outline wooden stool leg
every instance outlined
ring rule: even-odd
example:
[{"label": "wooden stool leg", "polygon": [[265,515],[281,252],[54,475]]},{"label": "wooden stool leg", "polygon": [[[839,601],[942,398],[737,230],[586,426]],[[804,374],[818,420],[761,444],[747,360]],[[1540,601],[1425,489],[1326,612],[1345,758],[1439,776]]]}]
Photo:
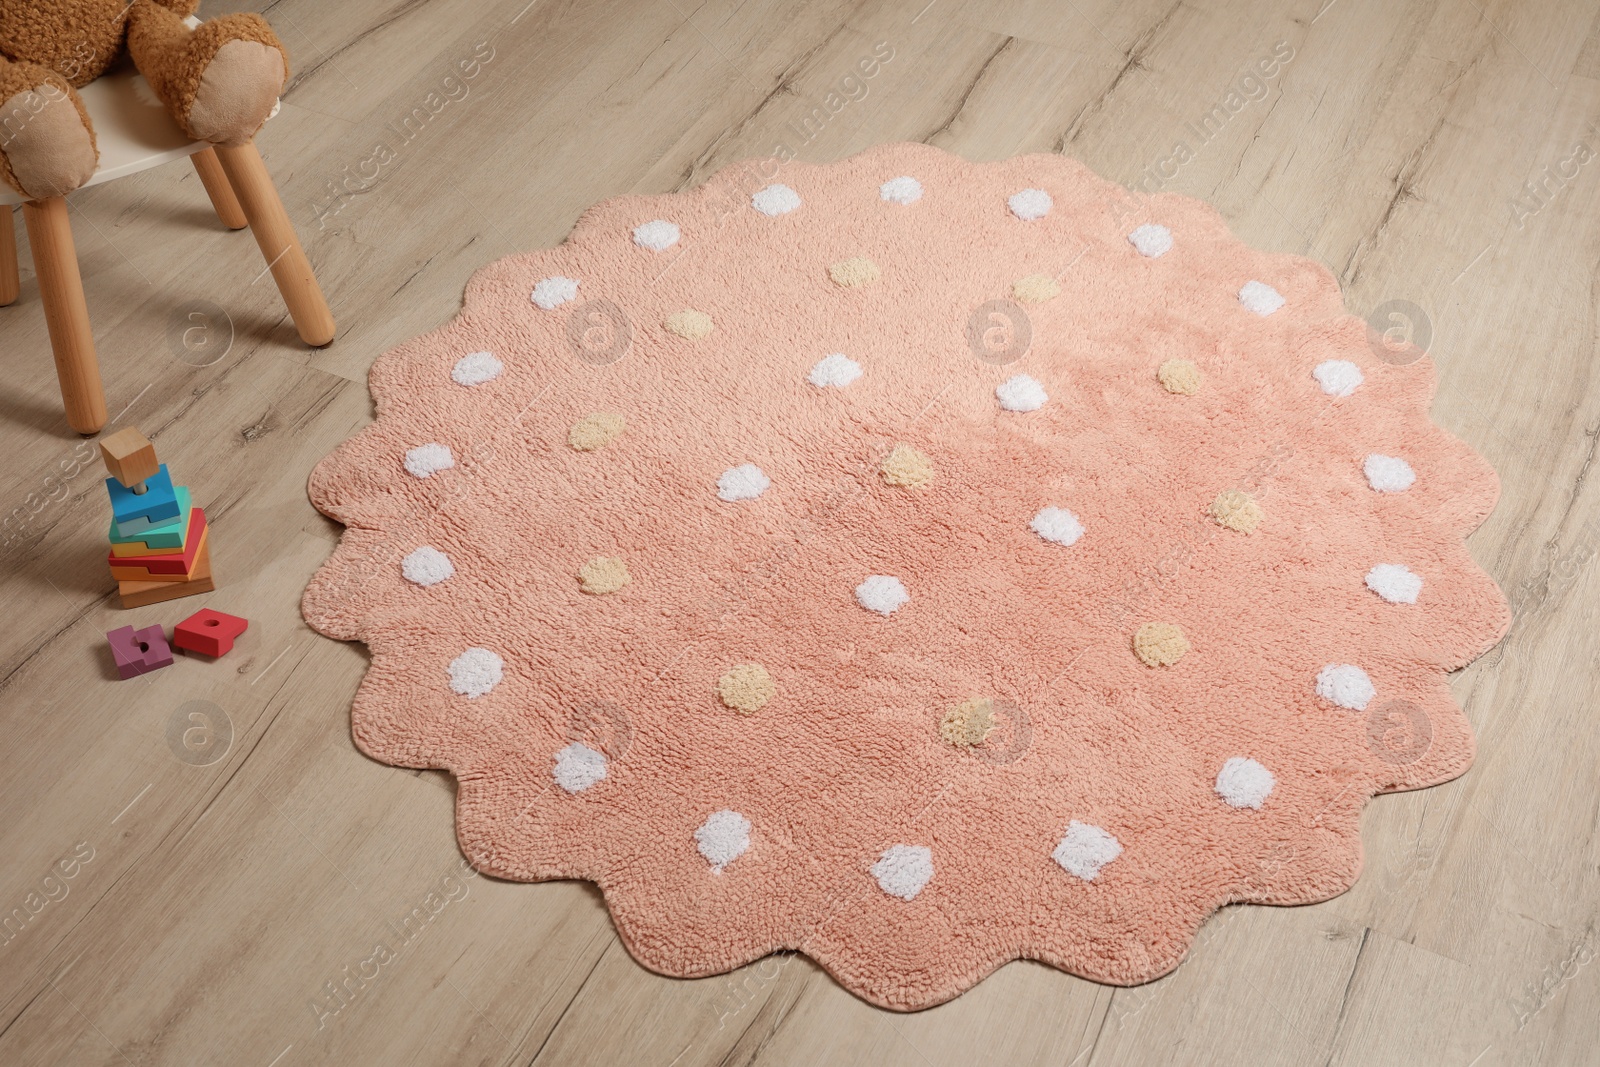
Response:
[{"label": "wooden stool leg", "polygon": [[308,345],[319,347],[330,342],[335,334],[335,324],[308,260],[291,225],[258,151],[252,141],[237,145],[216,145],[215,151],[248,221],[301,337]]},{"label": "wooden stool leg", "polygon": [[190,158],[197,173],[219,218],[228,229],[235,230],[241,229],[248,225],[248,221],[217,156],[214,149],[208,148],[193,154]]},{"label": "wooden stool leg", "polygon": [[20,287],[20,280],[12,211],[10,205],[0,205],[0,306],[10,305],[18,298]]},{"label": "wooden stool leg", "polygon": [[68,423],[77,433],[88,435],[99,431],[107,420],[107,410],[65,200],[58,196],[22,205]]}]

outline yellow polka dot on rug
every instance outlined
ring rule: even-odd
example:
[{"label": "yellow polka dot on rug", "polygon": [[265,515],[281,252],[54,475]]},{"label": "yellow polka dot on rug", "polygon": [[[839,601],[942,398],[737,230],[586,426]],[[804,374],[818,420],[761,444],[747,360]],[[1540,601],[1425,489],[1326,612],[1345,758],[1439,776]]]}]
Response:
[{"label": "yellow polka dot on rug", "polygon": [[1164,388],[1171,393],[1191,396],[1198,393],[1202,380],[1198,367],[1191,361],[1183,359],[1170,359],[1163,362],[1158,369],[1158,378]]},{"label": "yellow polka dot on rug", "polygon": [[596,557],[583,564],[578,571],[578,581],[583,592],[594,595],[605,595],[615,593],[629,583],[631,579],[626,563],[622,559],[614,557]]},{"label": "yellow polka dot on rug", "polygon": [[979,697],[972,697],[948,709],[940,720],[939,729],[940,736],[948,743],[958,747],[969,748],[983,743],[994,728],[994,708],[992,699]]},{"label": "yellow polka dot on rug", "polygon": [[[1284,249],[1250,248],[1211,205],[1171,193],[1136,197],[1059,153],[974,164],[927,145],[894,143],[833,163],[735,164],[685,192],[609,200],[584,211],[568,241],[488,263],[468,280],[460,315],[378,357],[368,376],[377,417],[316,466],[310,499],[347,529],[302,598],[309,625],[372,654],[351,712],[354,743],[378,761],[455,776],[455,841],[479,871],[516,883],[581,878],[598,884],[625,946],[651,972],[696,978],[733,970],[776,951],[803,952],[854,995],[899,1011],[947,1002],[1012,959],[1029,958],[1101,983],[1142,984],[1177,968],[1208,916],[1224,905],[1322,902],[1351,887],[1361,870],[1361,809],[1374,795],[1440,784],[1468,770],[1475,743],[1448,676],[1497,642],[1510,620],[1504,596],[1463,544],[1497,499],[1494,469],[1428,416],[1441,367],[1382,359],[1327,268]],[[449,835],[424,825],[384,828],[385,847],[437,852]],[[1380,740],[1400,718],[1418,743],[1397,754]],[[546,890],[501,886],[535,914]],[[1414,906],[1416,886],[1379,887]]]},{"label": "yellow polka dot on rug", "polygon": [[730,708],[748,714],[758,711],[772,699],[776,692],[776,685],[768,671],[760,664],[739,664],[725,672],[718,681],[718,693],[723,703]]},{"label": "yellow polka dot on rug", "polygon": [[684,309],[668,315],[664,321],[665,329],[688,340],[701,340],[709,336],[713,329],[713,319],[708,313],[694,309]]},{"label": "yellow polka dot on rug", "polygon": [[843,287],[854,288],[870,284],[878,280],[881,275],[880,269],[872,260],[861,257],[853,257],[834,264],[829,268],[829,275],[836,284]]},{"label": "yellow polka dot on rug", "polygon": [[1018,280],[1012,284],[1012,296],[1021,303],[1033,304],[1046,302],[1060,295],[1061,287],[1054,277],[1043,274],[1033,274]]},{"label": "yellow polka dot on rug", "polygon": [[622,416],[610,413],[593,413],[582,417],[573,424],[568,436],[568,444],[574,449],[580,451],[594,451],[604,447],[620,436],[625,427],[625,421]]},{"label": "yellow polka dot on rug", "polygon": [[1241,490],[1228,490],[1220,493],[1210,506],[1209,511],[1215,521],[1232,530],[1247,534],[1252,533],[1263,521],[1265,514],[1260,505],[1247,493]]},{"label": "yellow polka dot on rug", "polygon": [[882,479],[889,485],[907,488],[920,488],[932,481],[935,471],[934,464],[930,458],[911,446],[902,443],[895,446],[881,464]]},{"label": "yellow polka dot on rug", "polygon": [[1151,622],[1143,625],[1135,633],[1133,639],[1134,652],[1146,666],[1161,667],[1174,665],[1189,652],[1191,647],[1181,628],[1171,623]]}]

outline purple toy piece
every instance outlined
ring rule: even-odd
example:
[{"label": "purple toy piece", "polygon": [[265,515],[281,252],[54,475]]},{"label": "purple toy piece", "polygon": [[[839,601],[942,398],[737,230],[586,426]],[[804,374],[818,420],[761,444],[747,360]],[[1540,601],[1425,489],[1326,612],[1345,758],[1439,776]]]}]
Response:
[{"label": "purple toy piece", "polygon": [[136,631],[131,625],[107,632],[106,637],[111,649],[119,676],[124,680],[171,665],[174,658],[161,626],[156,624]]}]

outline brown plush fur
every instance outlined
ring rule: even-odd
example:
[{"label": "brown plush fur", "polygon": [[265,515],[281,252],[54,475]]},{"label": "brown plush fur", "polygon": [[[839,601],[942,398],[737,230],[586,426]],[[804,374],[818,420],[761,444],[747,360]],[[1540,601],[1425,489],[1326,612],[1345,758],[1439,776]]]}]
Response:
[{"label": "brown plush fur", "polygon": [[134,9],[146,3],[160,6],[177,14],[180,19],[194,12],[200,0],[146,0],[132,6],[125,0],[45,0],[0,0],[0,56],[35,63],[63,75],[74,87],[81,87],[101,75],[122,54],[128,16]]},{"label": "brown plush fur", "polygon": [[[191,138],[229,145],[250,139],[258,129],[287,78],[289,56],[264,19],[248,12],[220,17],[191,30],[182,21],[199,6],[196,0],[0,0],[0,102],[17,114],[0,114],[0,178],[27,197],[57,196],[86,181],[94,167],[81,174],[84,148],[94,157],[94,140],[88,117],[74,89],[94,80],[127,51],[175,120]],[[53,110],[48,121],[25,122],[38,114],[39,97],[41,93],[53,109],[64,107],[63,92],[78,111],[83,129],[75,130]],[[47,177],[33,188],[24,188],[19,179],[26,173]],[[42,138],[46,131],[71,143],[50,143]]]}]

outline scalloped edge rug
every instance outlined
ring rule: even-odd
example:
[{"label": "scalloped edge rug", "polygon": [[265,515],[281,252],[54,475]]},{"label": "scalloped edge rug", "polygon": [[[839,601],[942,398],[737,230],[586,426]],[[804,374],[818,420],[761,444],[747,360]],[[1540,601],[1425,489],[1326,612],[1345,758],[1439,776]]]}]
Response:
[{"label": "scalloped edge rug", "polygon": [[366,642],[373,658],[352,709],[353,738],[375,760],[454,774],[460,847],[481,872],[521,881],[579,877],[599,884],[628,951],[663,975],[708,976],[787,948],[805,952],[861,998],[897,1010],[919,1009],[952,998],[1010,959],[1031,958],[1098,982],[1143,983],[1177,966],[1206,916],[1227,902],[1306,904],[1343,893],[1361,870],[1359,812],[1371,794],[1449,781],[1471,764],[1474,739],[1445,678],[1495,644],[1510,625],[1507,602],[1462,543],[1494,506],[1499,483],[1484,460],[1429,419],[1434,367],[1424,353],[1379,347],[1318,263],[1245,247],[1209,204],[1168,193],[1139,198],[1059,155],[976,164],[923,145],[892,143],[832,164],[737,163],[685,194],[615,197],[587,211],[560,247],[501,259],[475,272],[454,320],[379,357],[369,375],[379,417],[317,465],[308,484],[313,504],[348,528],[303,598],[305,620],[328,637]]}]

